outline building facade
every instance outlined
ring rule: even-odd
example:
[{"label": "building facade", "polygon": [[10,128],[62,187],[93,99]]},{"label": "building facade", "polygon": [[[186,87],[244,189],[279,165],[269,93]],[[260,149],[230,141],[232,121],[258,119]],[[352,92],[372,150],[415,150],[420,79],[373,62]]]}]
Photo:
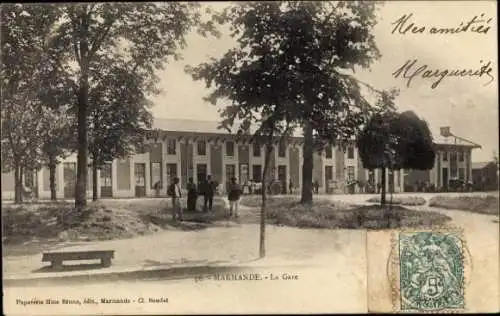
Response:
[{"label": "building facade", "polygon": [[494,160],[489,162],[480,162],[472,164],[472,176],[473,182],[475,189],[483,191],[497,191],[499,188],[499,170],[498,165]]},{"label": "building facade", "polygon": [[[173,178],[178,177],[184,189],[191,176],[196,184],[210,175],[225,189],[231,177],[236,177],[242,185],[250,180],[257,182],[261,181],[265,158],[265,140],[221,132],[215,125],[207,122],[156,120],[156,128],[148,133],[145,149],[129,157],[112,161],[103,166],[98,172],[98,182],[97,193],[100,198],[112,198],[166,196],[166,188]],[[356,147],[352,144],[345,151],[333,146],[314,154],[313,180],[318,182],[320,193],[340,194],[351,193],[375,193],[380,186],[381,172],[377,170],[372,171],[364,169]],[[438,151],[434,168],[429,171],[419,171],[387,170],[386,185],[388,192],[398,192],[411,191],[416,181],[425,181],[433,183],[440,188],[448,179],[456,177],[468,180],[471,176],[471,151],[474,146],[470,144],[436,144]],[[303,139],[299,137],[291,137],[285,141],[275,139],[269,167],[270,179],[281,183],[285,193],[291,182],[296,192],[302,187]],[[72,155],[57,166],[55,179],[56,183],[57,198],[73,198],[76,179],[76,155]],[[49,169],[43,168],[39,171],[24,174],[24,185],[32,190],[35,196],[41,199],[50,198]],[[14,178],[12,173],[2,173],[2,198],[11,200],[14,196]],[[89,169],[87,184],[88,197],[92,195],[92,170]]]},{"label": "building facade", "polygon": [[434,167],[430,170],[421,171],[417,170],[406,170],[404,176],[404,189],[406,192],[419,191],[424,191],[426,187],[432,191],[446,192],[451,191],[455,191],[472,186],[473,181],[472,172],[472,151],[477,148],[481,148],[481,146],[451,133],[448,127],[442,127],[439,136],[434,139],[435,152],[436,152]]}]

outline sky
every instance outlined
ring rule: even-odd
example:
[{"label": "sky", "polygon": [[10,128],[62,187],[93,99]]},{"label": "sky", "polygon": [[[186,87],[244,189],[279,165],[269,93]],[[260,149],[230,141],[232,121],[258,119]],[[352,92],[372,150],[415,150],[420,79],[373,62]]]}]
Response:
[{"label": "sky", "polygon": [[[483,148],[474,150],[472,157],[473,161],[490,161],[494,152],[498,153],[498,81],[497,66],[498,62],[496,1],[388,1],[377,13],[379,21],[373,32],[382,57],[371,65],[369,70],[356,71],[357,78],[379,89],[397,88],[401,91],[396,101],[399,110],[411,110],[427,121],[433,134],[437,137],[440,126],[449,126],[453,134],[480,144]],[[219,57],[234,46],[234,40],[222,29],[223,35],[219,38],[204,38],[193,31],[187,37],[187,47],[181,52],[183,59],[179,61],[172,61],[158,74],[160,79],[159,86],[164,91],[154,98],[153,116],[159,118],[184,119],[211,121],[219,121],[218,108],[202,100],[211,92],[202,81],[195,81],[183,71],[186,65],[194,66],[207,61],[211,57]],[[440,78],[424,78],[416,76],[407,87],[407,79],[393,76],[394,72],[410,60],[418,60],[408,74],[425,65],[431,70],[477,69],[491,61],[493,81],[485,75],[478,77],[445,77],[435,89],[430,86]],[[492,27],[485,35],[468,31],[455,34],[430,34],[430,28],[455,28],[468,23],[475,15],[485,23],[472,24]],[[423,33],[405,34],[391,33],[395,27],[393,23],[403,16],[412,14],[406,25],[412,22],[417,26],[426,28]],[[204,3],[215,9],[219,9],[229,4],[225,2]]]}]

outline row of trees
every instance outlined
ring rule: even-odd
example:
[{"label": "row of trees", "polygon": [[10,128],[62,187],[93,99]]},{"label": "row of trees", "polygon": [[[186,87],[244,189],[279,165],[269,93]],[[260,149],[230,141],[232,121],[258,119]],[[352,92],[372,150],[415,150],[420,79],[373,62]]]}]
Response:
[{"label": "row of trees", "polygon": [[375,113],[383,110],[388,106],[384,103],[370,104],[361,93],[362,84],[348,71],[360,66],[366,68],[379,56],[371,30],[376,22],[375,12],[377,4],[373,2],[314,2],[275,1],[271,2],[244,2],[233,5],[213,17],[217,23],[230,25],[231,37],[236,38],[237,44],[219,59],[186,69],[197,80],[204,80],[213,91],[206,99],[215,104],[220,100],[230,104],[221,112],[222,126],[229,129],[236,124],[239,133],[248,133],[250,125],[259,126],[255,135],[263,135],[269,139],[267,153],[271,153],[272,137],[287,137],[297,128],[303,129],[305,138],[304,153],[302,203],[309,205],[312,201],[312,189],[313,151],[333,142],[342,147],[354,137],[362,125]]},{"label": "row of trees", "polygon": [[152,125],[148,97],[158,93],[156,71],[163,68],[169,57],[178,58],[178,50],[185,46],[184,34],[197,25],[202,34],[212,30],[211,23],[201,23],[199,5],[195,3],[163,3],[104,3],[1,5],[2,53],[1,83],[2,87],[2,172],[15,170],[15,200],[20,203],[22,196],[22,173],[28,169],[36,169],[46,164],[49,168],[52,196],[55,200],[55,165],[70,152],[77,152],[77,174],[75,196],[75,205],[79,208],[85,206],[88,169],[89,160],[93,170],[94,193],[92,197],[97,198],[96,171],[104,162],[130,154],[137,143],[143,140],[141,132]]},{"label": "row of trees", "polygon": [[[380,57],[372,32],[375,25],[378,2],[271,1],[235,3],[212,15],[209,21],[202,23],[198,4],[191,3],[98,3],[51,5],[11,5],[2,7],[2,52],[4,60],[2,67],[2,102],[10,110],[2,111],[2,142],[8,153],[2,165],[21,174],[23,169],[44,163],[54,167],[56,161],[72,150],[77,152],[77,176],[75,204],[79,209],[85,205],[88,161],[92,161],[94,188],[96,183],[95,172],[105,161],[128,154],[142,138],[141,131],[150,127],[151,116],[148,110],[148,97],[158,93],[156,72],[163,68],[169,57],[177,58],[179,49],[183,48],[185,33],[196,27],[203,36],[209,32],[217,36],[215,25],[227,25],[237,44],[220,58],[185,70],[196,80],[203,80],[212,91],[206,99],[215,104],[220,101],[229,103],[221,112],[221,128],[231,129],[235,125],[239,133],[249,134],[251,125],[259,127],[252,136],[267,139],[264,172],[264,187],[268,176],[268,167],[276,136],[283,141],[297,129],[302,129],[304,134],[303,185],[301,203],[312,204],[313,153],[329,143],[344,148],[357,136],[365,168],[408,166],[411,161],[410,149],[417,153],[422,148],[413,143],[413,137],[422,135],[418,118],[408,114],[396,115],[394,103],[396,92],[380,91],[355,79],[354,70],[368,67]],[[261,256],[265,255],[264,240],[264,221],[266,217],[266,191],[262,189],[261,228]],[[416,122],[414,134],[405,134],[407,119]],[[364,91],[377,94],[379,101],[374,103],[367,101]]]},{"label": "row of trees", "polygon": [[[306,2],[289,1],[245,2],[232,5],[213,17],[215,23],[228,25],[237,45],[221,57],[185,70],[196,80],[202,80],[214,91],[205,99],[215,104],[219,101],[231,104],[221,111],[222,127],[230,130],[235,124],[239,133],[249,133],[250,126],[259,126],[253,136],[267,139],[263,181],[264,188],[268,179],[268,166],[275,137],[280,137],[283,142],[298,127],[304,132],[302,204],[312,204],[313,153],[328,144],[333,144],[344,149],[357,136],[362,135],[358,141],[364,166],[368,169],[405,166],[422,167],[413,160],[422,148],[432,151],[432,139],[428,130],[422,134],[419,128],[426,128],[425,123],[410,113],[396,115],[394,101],[397,91],[380,91],[355,79],[354,72],[356,68],[368,68],[373,61],[380,57],[372,31],[376,21],[377,2],[325,1]],[[262,189],[260,255],[265,256],[264,244],[266,209],[266,191]],[[369,103],[363,95],[363,87],[378,95],[379,102]],[[415,131],[408,134],[405,126],[410,120]],[[424,136],[425,140],[414,142],[416,136]]]}]

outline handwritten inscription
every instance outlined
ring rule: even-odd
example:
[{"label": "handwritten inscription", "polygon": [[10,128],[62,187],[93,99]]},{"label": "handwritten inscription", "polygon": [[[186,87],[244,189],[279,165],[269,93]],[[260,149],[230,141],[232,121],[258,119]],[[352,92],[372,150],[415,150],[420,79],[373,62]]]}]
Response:
[{"label": "handwritten inscription", "polygon": [[419,25],[412,21],[413,15],[411,12],[410,14],[404,14],[392,23],[393,27],[392,34],[401,34],[405,35],[410,34],[420,34],[424,33],[433,34],[453,34],[468,33],[487,34],[491,29],[490,24],[493,18],[488,18],[484,13],[478,16],[477,15],[467,21],[463,21],[457,26],[451,26],[444,27]]},{"label": "handwritten inscription", "polygon": [[431,86],[432,89],[436,89],[445,77],[468,77],[470,78],[475,77],[480,78],[484,76],[488,77],[490,80],[484,84],[485,86],[491,83],[494,79],[491,73],[493,70],[491,61],[484,64],[482,60],[480,62],[480,66],[476,69],[431,69],[428,65],[424,64],[419,66],[417,59],[412,60],[408,60],[392,74],[394,78],[403,78],[406,82],[406,86],[410,87],[411,83],[415,78],[419,77],[426,79],[434,80]]}]

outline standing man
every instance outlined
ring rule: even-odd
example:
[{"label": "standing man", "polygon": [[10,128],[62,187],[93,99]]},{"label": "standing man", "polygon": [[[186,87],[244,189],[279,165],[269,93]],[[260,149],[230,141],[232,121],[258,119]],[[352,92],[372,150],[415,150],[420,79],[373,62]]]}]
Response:
[{"label": "standing man", "polygon": [[293,194],[293,183],[290,179],[289,186],[289,194]]},{"label": "standing man", "polygon": [[319,194],[319,182],[316,180],[314,180],[314,189],[316,194]]},{"label": "standing man", "polygon": [[182,222],[183,218],[182,209],[180,203],[180,199],[182,195],[181,189],[179,183],[179,178],[176,177],[170,185],[167,194],[171,197],[172,201],[173,213],[173,221],[177,220],[178,217]]},{"label": "standing man", "polygon": [[188,211],[196,211],[196,204],[198,192],[197,193],[197,188],[196,183],[195,185],[193,179],[194,178],[190,177],[189,178],[187,186],[188,193],[187,200],[187,207]]},{"label": "standing man", "polygon": [[229,218],[230,217],[234,215],[235,219],[239,217],[238,208],[239,200],[241,196],[242,192],[240,185],[236,182],[236,178],[232,176],[230,186],[228,189],[228,198],[230,206],[229,214]]},{"label": "standing man", "polygon": [[156,197],[159,197],[160,195],[161,186],[161,182],[159,181],[158,181],[155,183],[153,189],[154,187]]},{"label": "standing man", "polygon": [[207,210],[212,210],[213,200],[214,194],[215,192],[217,187],[217,183],[211,179],[211,175],[207,175],[206,181],[205,181],[203,193],[204,193],[204,211],[207,212]]}]

